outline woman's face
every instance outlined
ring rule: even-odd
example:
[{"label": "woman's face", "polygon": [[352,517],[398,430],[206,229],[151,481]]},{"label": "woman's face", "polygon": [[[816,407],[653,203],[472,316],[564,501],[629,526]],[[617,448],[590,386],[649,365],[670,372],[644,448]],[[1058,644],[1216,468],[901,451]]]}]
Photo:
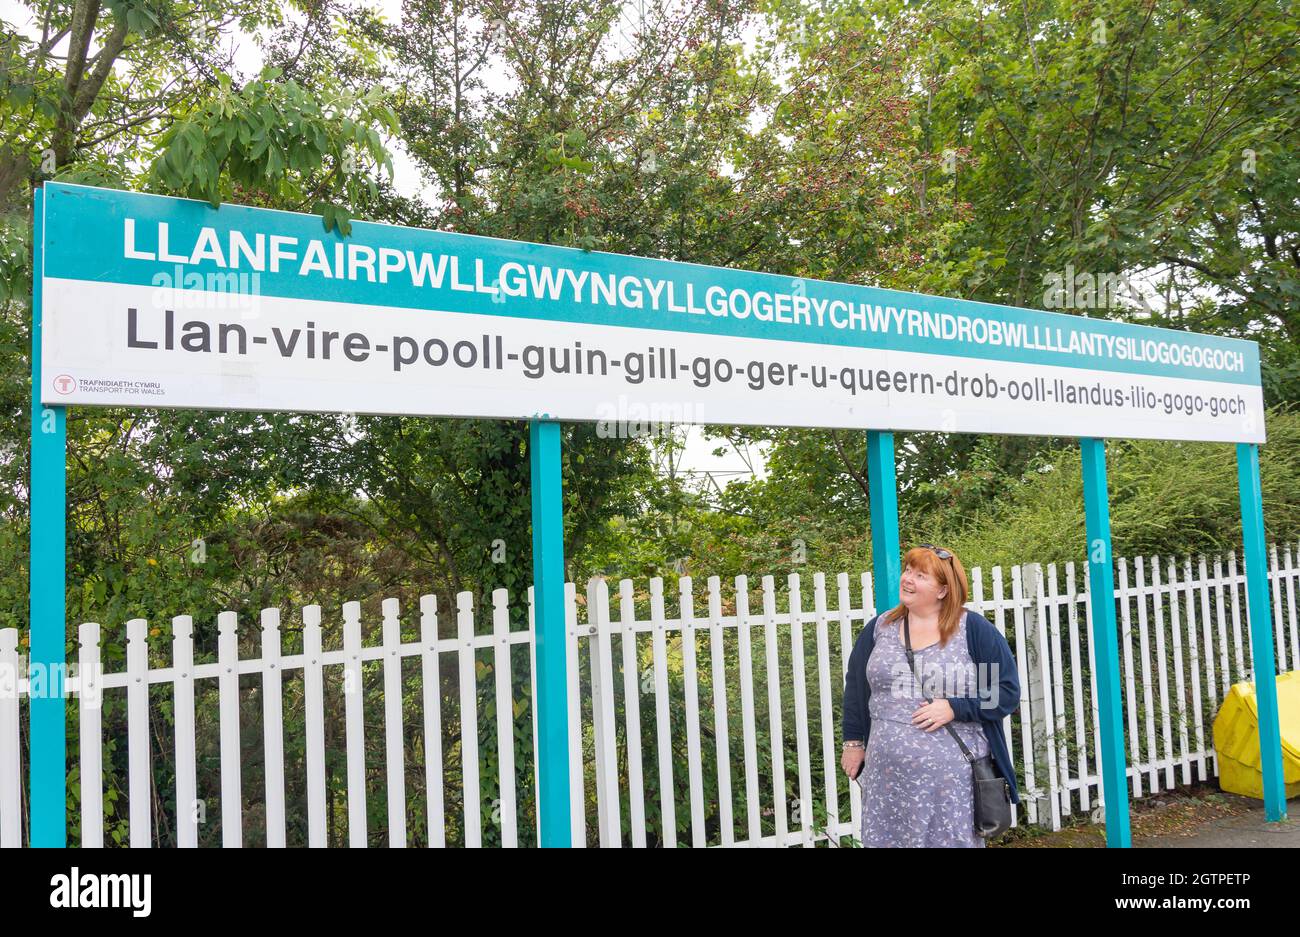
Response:
[{"label": "woman's face", "polygon": [[928,573],[909,564],[903,570],[900,581],[900,600],[910,611],[927,612],[935,610],[947,593],[947,588]]}]

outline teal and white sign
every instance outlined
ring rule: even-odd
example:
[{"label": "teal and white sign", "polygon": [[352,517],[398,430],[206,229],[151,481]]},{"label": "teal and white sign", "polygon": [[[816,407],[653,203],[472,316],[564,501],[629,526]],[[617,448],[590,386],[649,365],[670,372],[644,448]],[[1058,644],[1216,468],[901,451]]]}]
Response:
[{"label": "teal and white sign", "polygon": [[617,421],[689,422],[1251,442],[1265,442],[1258,345],[1252,342],[1089,318],[748,271],[359,222],[347,238],[326,231],[316,216],[50,183],[43,190],[41,401],[49,405],[118,405]]}]

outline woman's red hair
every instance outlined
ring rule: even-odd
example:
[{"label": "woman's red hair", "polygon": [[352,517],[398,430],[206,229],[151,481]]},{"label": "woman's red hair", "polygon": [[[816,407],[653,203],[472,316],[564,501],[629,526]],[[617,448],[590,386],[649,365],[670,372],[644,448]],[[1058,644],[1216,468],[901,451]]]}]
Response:
[{"label": "woman's red hair", "polygon": [[[965,604],[969,597],[969,588],[967,575],[956,553],[952,551],[952,559],[942,559],[933,551],[927,548],[915,547],[905,554],[902,561],[902,569],[910,566],[928,574],[942,587],[947,587],[947,593],[940,603],[939,625],[940,647],[945,646],[957,629]],[[900,622],[907,607],[901,603],[886,612],[883,622]]]}]

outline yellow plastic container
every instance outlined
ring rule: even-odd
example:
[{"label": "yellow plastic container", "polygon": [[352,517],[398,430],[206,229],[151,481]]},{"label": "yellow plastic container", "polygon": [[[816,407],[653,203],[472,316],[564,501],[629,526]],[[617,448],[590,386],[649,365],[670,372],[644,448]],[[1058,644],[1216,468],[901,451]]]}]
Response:
[{"label": "yellow plastic container", "polygon": [[[1258,728],[1258,713],[1254,682],[1243,682],[1232,686],[1213,723],[1213,737],[1218,763],[1220,788],[1225,791],[1263,800],[1262,773]],[[1291,671],[1276,677],[1285,797],[1289,799],[1300,794],[1300,671]]]}]

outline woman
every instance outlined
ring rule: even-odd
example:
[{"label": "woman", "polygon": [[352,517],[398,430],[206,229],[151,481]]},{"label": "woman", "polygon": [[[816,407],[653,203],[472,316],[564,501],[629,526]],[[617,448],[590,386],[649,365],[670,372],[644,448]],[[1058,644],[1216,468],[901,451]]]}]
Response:
[{"label": "woman", "polygon": [[[970,764],[947,728],[949,723],[975,759],[991,753],[997,772],[1009,782],[1012,803],[1020,803],[1002,729],[1002,719],[1016,708],[1021,697],[1017,669],[1006,640],[985,617],[964,608],[969,592],[965,570],[953,552],[925,543],[904,555],[899,605],[870,619],[856,643],[847,667],[843,719],[844,743],[841,768],[862,786],[862,836],[864,846],[928,846],[981,847],[985,844],[974,828],[974,781]],[[907,621],[915,667],[908,667],[903,621]]]}]

